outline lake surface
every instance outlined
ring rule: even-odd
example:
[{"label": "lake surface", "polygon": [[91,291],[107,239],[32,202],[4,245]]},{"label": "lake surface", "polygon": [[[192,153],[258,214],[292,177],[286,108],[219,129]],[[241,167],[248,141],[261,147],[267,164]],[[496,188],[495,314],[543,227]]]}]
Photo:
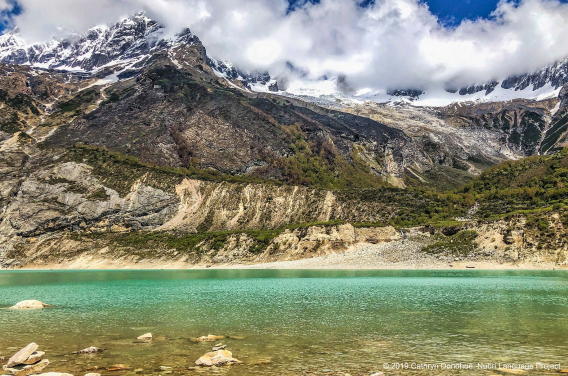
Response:
[{"label": "lake surface", "polygon": [[[376,371],[391,375],[489,375],[491,370],[476,368],[479,363],[519,364],[536,366],[537,362],[568,368],[568,273],[560,271],[533,272],[470,271],[367,271],[190,270],[184,271],[0,271],[0,308],[6,308],[22,300],[37,299],[55,306],[44,310],[24,311],[0,309],[0,356],[8,357],[30,342],[36,342],[52,363],[44,372],[67,372],[81,376],[92,367],[106,367],[118,363],[127,364],[131,369],[117,372],[95,371],[115,375],[217,374],[228,375],[368,375]],[[222,342],[243,364],[224,368],[188,370],[200,356],[210,351],[215,343],[194,343],[189,339],[208,334],[228,336]],[[75,355],[71,353],[90,346],[105,348],[104,353],[93,355]],[[393,369],[394,363],[406,363],[409,369],[431,364],[439,370]],[[136,337],[150,331],[155,339],[149,344],[132,343]],[[537,375],[557,374],[558,370],[537,369],[526,373]],[[473,365],[474,369],[442,369],[447,364]],[[174,367],[165,373],[159,366]]]}]

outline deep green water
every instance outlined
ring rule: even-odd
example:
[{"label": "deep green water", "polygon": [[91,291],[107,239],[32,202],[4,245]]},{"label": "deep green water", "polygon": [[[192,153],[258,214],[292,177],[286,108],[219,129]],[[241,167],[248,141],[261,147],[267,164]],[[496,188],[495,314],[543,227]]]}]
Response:
[{"label": "deep green water", "polygon": [[[129,365],[131,370],[111,374],[134,375],[137,368],[140,375],[165,375],[160,366],[174,366],[173,375],[204,373],[233,375],[336,375],[340,374],[363,375],[385,370],[382,363],[473,363],[558,363],[568,369],[568,272],[402,271],[318,271],[208,270],[204,271],[32,271],[0,272],[0,307],[5,308],[25,299],[37,299],[56,306],[45,310],[23,311],[0,309],[0,356],[9,356],[29,342],[37,342],[52,363],[45,371],[67,372],[82,376],[89,367],[121,363]],[[222,341],[244,364],[216,370],[186,370],[216,343],[192,343],[189,338],[208,334],[242,336],[241,340],[227,338]],[[409,374],[488,375],[489,371],[476,369],[457,371],[388,371],[390,375]],[[70,354],[89,345],[107,349],[104,353],[92,356]],[[145,332],[152,332],[155,339],[151,344],[137,344],[132,341]],[[558,373],[536,370],[527,374],[541,375]]]}]

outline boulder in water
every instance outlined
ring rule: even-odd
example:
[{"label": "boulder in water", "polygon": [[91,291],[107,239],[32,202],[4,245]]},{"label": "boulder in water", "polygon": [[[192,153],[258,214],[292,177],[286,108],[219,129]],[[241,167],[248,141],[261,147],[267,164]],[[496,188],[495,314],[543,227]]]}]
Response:
[{"label": "boulder in water", "polygon": [[8,368],[22,364],[35,352],[36,352],[39,347],[36,343],[30,343],[25,347],[23,348],[10,358],[8,362],[5,367],[9,367]]},{"label": "boulder in water", "polygon": [[9,308],[12,309],[40,309],[45,308],[51,306],[37,300],[26,300],[18,303],[11,307]]},{"label": "boulder in water", "polygon": [[214,366],[219,366],[230,365],[234,364],[241,363],[240,361],[232,357],[232,352],[225,350],[218,350],[220,351],[211,352],[204,355],[198,359],[195,363],[196,365],[209,367]]},{"label": "boulder in water", "polygon": [[142,335],[138,337],[137,336],[137,340],[141,341],[148,342],[152,340],[152,335],[151,333],[147,333]]},{"label": "boulder in water", "polygon": [[99,373],[89,373],[85,374],[85,376],[101,376],[101,374]]},{"label": "boulder in water", "polygon": [[29,365],[25,365],[21,364],[16,366],[11,367],[3,366],[4,370],[9,372],[15,376],[26,376],[40,373],[43,369],[49,365],[49,360],[45,359],[35,364]]}]

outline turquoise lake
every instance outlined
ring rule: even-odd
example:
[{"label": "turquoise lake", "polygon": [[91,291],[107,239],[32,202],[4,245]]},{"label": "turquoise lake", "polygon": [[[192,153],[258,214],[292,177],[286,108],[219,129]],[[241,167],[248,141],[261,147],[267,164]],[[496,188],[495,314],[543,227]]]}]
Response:
[{"label": "turquoise lake", "polygon": [[[557,364],[568,370],[568,273],[561,271],[371,271],[185,270],[178,271],[0,271],[0,356],[8,357],[30,342],[36,342],[52,364],[43,372],[65,372],[81,376],[96,366],[103,375],[182,375],[201,374],[248,375],[368,375],[383,371],[387,375],[491,375],[491,369],[439,369],[435,371],[411,369],[392,369],[395,362],[409,365],[436,364]],[[217,342],[224,344],[243,364],[213,369],[188,369],[202,355],[210,351]],[[23,311],[3,309],[25,299],[36,299],[55,306],[44,310]],[[195,343],[189,339],[207,334],[224,335],[225,339],[210,343]],[[105,348],[102,354],[76,356],[73,352],[91,346]],[[150,331],[155,339],[149,344],[133,343],[136,337]],[[110,372],[103,369],[118,362],[129,366],[127,371]],[[558,370],[528,370],[529,375],[558,374]],[[173,367],[166,372],[160,366]]]}]

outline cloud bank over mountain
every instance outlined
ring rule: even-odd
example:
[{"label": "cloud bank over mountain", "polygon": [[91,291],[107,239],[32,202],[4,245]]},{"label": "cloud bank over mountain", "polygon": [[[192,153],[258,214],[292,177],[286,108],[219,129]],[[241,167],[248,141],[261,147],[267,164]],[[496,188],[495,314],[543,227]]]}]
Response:
[{"label": "cloud bank over mountain", "polygon": [[[168,33],[173,34],[188,26],[204,43],[210,56],[229,61],[245,70],[266,69],[274,76],[282,74],[304,80],[345,74],[353,87],[380,90],[391,88],[427,89],[433,87],[455,88],[530,72],[568,56],[568,4],[555,0],[529,0],[499,3],[490,19],[467,20],[452,29],[444,27],[424,3],[414,0],[376,0],[371,6],[363,7],[356,0],[322,0],[319,4],[305,3],[290,13],[287,0],[96,0],[18,0],[23,11],[11,20],[12,24],[19,27],[24,38],[30,42],[41,42],[54,38],[62,38],[72,33],[82,33],[94,25],[114,22],[143,9],[148,16],[166,25]],[[0,0],[0,9],[6,9],[11,4]]]}]

